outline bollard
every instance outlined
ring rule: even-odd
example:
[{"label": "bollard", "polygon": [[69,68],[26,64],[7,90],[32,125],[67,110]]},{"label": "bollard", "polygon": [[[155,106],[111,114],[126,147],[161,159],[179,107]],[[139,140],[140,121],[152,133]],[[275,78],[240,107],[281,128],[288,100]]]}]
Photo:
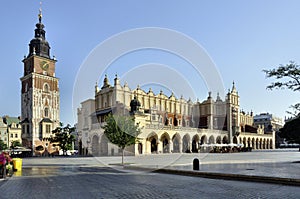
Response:
[{"label": "bollard", "polygon": [[199,170],[199,166],[200,162],[199,164],[199,159],[195,158],[193,161],[193,170]]}]

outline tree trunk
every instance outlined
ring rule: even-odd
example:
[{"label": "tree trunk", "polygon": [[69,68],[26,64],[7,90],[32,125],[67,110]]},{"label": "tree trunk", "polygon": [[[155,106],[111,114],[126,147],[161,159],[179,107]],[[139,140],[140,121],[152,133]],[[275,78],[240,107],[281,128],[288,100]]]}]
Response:
[{"label": "tree trunk", "polygon": [[124,166],[124,148],[122,148],[122,166]]}]

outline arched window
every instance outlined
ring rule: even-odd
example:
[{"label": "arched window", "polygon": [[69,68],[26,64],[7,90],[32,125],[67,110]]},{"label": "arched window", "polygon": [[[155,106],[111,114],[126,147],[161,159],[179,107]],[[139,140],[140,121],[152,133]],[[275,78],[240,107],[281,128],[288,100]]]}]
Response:
[{"label": "arched window", "polygon": [[44,117],[49,117],[49,109],[46,107],[44,110]]},{"label": "arched window", "polygon": [[49,86],[46,82],[44,85],[43,91],[44,89],[44,92],[49,92]]}]

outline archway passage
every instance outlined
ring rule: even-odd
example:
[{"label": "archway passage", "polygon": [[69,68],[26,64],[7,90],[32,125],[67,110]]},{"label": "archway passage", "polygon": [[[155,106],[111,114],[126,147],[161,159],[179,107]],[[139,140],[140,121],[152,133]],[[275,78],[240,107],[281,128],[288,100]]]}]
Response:
[{"label": "archway passage", "polygon": [[173,153],[180,153],[180,148],[179,139],[176,137],[173,141]]},{"label": "archway passage", "polygon": [[193,153],[197,153],[198,152],[198,148],[199,140],[200,140],[198,135],[196,135],[193,137],[192,144],[192,151]]},{"label": "archway passage", "polygon": [[163,146],[163,153],[169,153],[169,142],[167,138],[165,138],[162,140]]},{"label": "archway passage", "polygon": [[79,155],[83,155],[82,146],[82,140],[79,141],[79,147],[78,145],[79,152],[78,150]]},{"label": "archway passage", "polygon": [[170,153],[170,138],[168,134],[169,133],[165,133],[161,136],[160,140],[162,143],[162,148],[163,146],[162,151],[164,153]]},{"label": "archway passage", "polygon": [[207,138],[204,134],[201,138],[200,145],[207,144]]},{"label": "archway passage", "polygon": [[196,140],[193,140],[192,143],[192,151],[193,153],[197,153],[198,152],[197,145],[197,144]]},{"label": "archway passage", "polygon": [[247,140],[247,147],[251,147],[251,139],[249,137]]},{"label": "archway passage", "polygon": [[141,154],[143,153],[142,146],[143,146],[142,143],[138,143],[138,153]]},{"label": "archway passage", "polygon": [[218,136],[216,139],[216,143],[219,144],[221,144],[221,136]]},{"label": "archway passage", "polygon": [[[229,144],[229,140],[227,136],[224,136],[222,140],[222,143],[225,144]],[[237,141],[237,140],[236,139],[236,141]]]},{"label": "archway passage", "polygon": [[99,156],[100,148],[99,141],[99,137],[96,135],[94,135],[92,139],[92,155],[95,156]]},{"label": "archway passage", "polygon": [[211,135],[209,138],[209,144],[215,144],[215,141],[214,136]]},{"label": "archway passage", "polygon": [[234,144],[238,144],[238,140],[236,136],[233,137],[233,142]]},{"label": "archway passage", "polygon": [[256,140],[256,149],[260,149],[260,145],[258,137]]},{"label": "archway passage", "polygon": [[108,154],[108,141],[107,137],[103,134],[101,137],[100,146],[100,155],[103,156],[107,156]]},{"label": "archway passage", "polygon": [[190,143],[190,137],[187,135],[186,134],[183,138],[182,147],[182,152],[186,153],[190,153],[190,146],[189,141]]},{"label": "archway passage", "polygon": [[252,138],[252,148],[255,149],[256,149],[256,145],[255,140],[256,139]]},{"label": "archway passage", "polygon": [[154,138],[152,138],[151,143],[151,153],[157,153],[157,140]]}]

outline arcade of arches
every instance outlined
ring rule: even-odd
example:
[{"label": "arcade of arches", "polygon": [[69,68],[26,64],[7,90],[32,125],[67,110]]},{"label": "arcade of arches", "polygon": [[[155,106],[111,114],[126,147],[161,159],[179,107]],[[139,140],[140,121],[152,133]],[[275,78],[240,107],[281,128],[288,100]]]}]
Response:
[{"label": "arcade of arches", "polygon": [[[218,144],[230,144],[228,136],[225,132],[211,133],[213,132],[199,133],[178,132],[170,130],[172,131],[161,131],[157,132],[153,131],[144,135],[140,140],[134,147],[130,147],[126,149],[128,155],[148,154],[167,153],[196,153],[200,152],[203,147],[214,146]],[[273,140],[272,136],[266,137],[266,135],[260,136],[256,134],[255,135],[247,134],[242,134],[238,137],[234,136],[233,139],[233,144],[241,144],[245,147],[250,147],[253,149],[273,149]],[[107,139],[103,133],[99,134],[93,134],[91,141],[91,151],[93,156],[120,155],[121,151],[115,146],[109,143]]]}]

